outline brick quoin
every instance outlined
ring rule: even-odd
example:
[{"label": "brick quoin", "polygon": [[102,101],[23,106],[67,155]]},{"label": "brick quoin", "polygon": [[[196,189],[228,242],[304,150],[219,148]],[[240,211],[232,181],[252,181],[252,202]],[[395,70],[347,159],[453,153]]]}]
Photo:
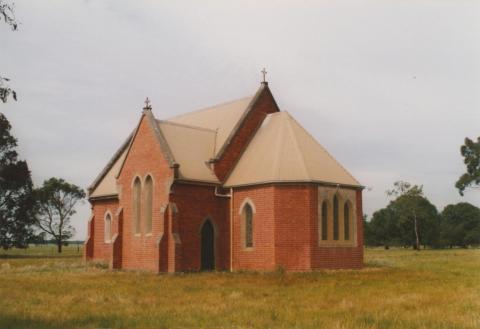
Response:
[{"label": "brick quoin", "polygon": [[[151,118],[144,111],[122,167],[116,180],[118,196],[90,199],[92,206],[92,219],[89,223],[89,237],[85,244],[85,259],[108,262],[112,268],[166,272],[197,271],[201,270],[201,229],[207,220],[212,222],[214,229],[215,270],[274,270],[280,267],[290,271],[307,271],[320,269],[363,268],[363,246],[362,191],[359,186],[355,191],[356,213],[356,245],[351,247],[339,246],[319,246],[318,183],[273,183],[225,189],[219,184],[203,183],[179,180],[173,165],[152,126]],[[255,103],[220,157],[213,163],[213,170],[221,182],[226,179],[268,113],[277,112],[278,108],[266,84],[260,90]],[[136,176],[144,183],[148,174],[153,178],[153,198],[152,233],[146,234],[142,210],[140,234],[134,234],[132,188]],[[242,232],[242,208],[248,201],[254,210],[253,223],[253,248],[245,248]],[[113,220],[111,233],[118,238],[109,243],[104,240],[105,213],[110,213]]]}]

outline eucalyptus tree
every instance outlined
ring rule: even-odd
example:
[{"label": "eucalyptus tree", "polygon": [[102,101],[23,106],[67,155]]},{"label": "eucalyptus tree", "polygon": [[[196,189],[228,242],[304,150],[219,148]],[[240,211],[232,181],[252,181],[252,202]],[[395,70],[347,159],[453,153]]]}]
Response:
[{"label": "eucalyptus tree", "polygon": [[62,253],[62,245],[75,234],[75,230],[71,223],[71,217],[76,213],[75,206],[85,198],[85,193],[82,189],[75,185],[67,182],[63,179],[51,178],[43,182],[43,186],[35,190],[35,201],[36,205],[35,209],[36,219],[36,223],[39,229],[50,235],[57,245],[58,252]]}]

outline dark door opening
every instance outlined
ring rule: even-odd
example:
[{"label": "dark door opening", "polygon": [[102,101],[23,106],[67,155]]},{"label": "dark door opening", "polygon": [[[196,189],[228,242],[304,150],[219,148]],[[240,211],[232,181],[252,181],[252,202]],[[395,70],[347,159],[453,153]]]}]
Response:
[{"label": "dark door opening", "polygon": [[212,224],[210,220],[207,220],[203,225],[201,232],[201,271],[211,271],[215,269],[215,263],[214,240],[214,229]]}]

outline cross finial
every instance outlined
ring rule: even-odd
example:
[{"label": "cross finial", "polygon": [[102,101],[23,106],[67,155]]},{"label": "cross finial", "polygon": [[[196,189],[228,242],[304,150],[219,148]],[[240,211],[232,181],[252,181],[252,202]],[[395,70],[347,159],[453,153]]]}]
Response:
[{"label": "cross finial", "polygon": [[148,97],[147,97],[145,101],[145,105],[143,109],[146,110],[151,110],[152,108],[150,104],[150,101]]},{"label": "cross finial", "polygon": [[263,79],[262,83],[265,84],[267,83],[266,78],[266,74],[268,73],[264,67],[261,72],[263,75]]}]

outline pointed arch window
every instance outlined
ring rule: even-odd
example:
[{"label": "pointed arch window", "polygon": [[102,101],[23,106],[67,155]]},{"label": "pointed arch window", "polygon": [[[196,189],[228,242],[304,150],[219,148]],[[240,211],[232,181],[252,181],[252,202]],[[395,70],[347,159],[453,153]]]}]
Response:
[{"label": "pointed arch window", "polygon": [[107,213],[104,219],[104,241],[107,243],[111,242],[112,236],[112,219],[110,213]]},{"label": "pointed arch window", "polygon": [[147,176],[146,181],[145,179],[144,189],[145,193],[144,194],[145,200],[144,204],[145,232],[147,234],[152,232],[152,222],[153,200],[153,181],[151,177],[152,176]]},{"label": "pointed arch window", "polygon": [[133,190],[133,226],[134,234],[140,234],[140,229],[141,207],[141,182],[139,178],[138,177],[134,179]]},{"label": "pointed arch window", "polygon": [[323,240],[327,240],[328,238],[328,208],[327,201],[323,201],[321,209],[321,239]]},{"label": "pointed arch window", "polygon": [[244,242],[245,248],[252,248],[253,246],[253,212],[252,208],[250,204],[246,203],[243,209],[244,229]]},{"label": "pointed arch window", "polygon": [[344,206],[344,240],[350,240],[350,207],[347,201]]},{"label": "pointed arch window", "polygon": [[335,240],[339,240],[339,209],[338,198],[335,194],[333,201],[333,239]]}]

